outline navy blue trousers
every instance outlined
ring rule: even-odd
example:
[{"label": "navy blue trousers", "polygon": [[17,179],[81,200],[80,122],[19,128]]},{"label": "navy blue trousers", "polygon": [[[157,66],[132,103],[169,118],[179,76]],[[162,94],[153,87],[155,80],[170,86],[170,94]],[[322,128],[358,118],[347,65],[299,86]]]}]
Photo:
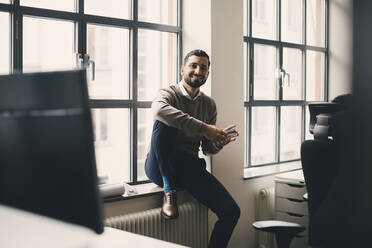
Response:
[{"label": "navy blue trousers", "polygon": [[235,201],[222,184],[211,174],[206,169],[206,165],[205,160],[191,155],[187,153],[176,152],[174,149],[175,140],[177,133],[177,129],[168,126],[159,121],[155,121],[151,141],[151,147],[145,163],[145,172],[149,179],[159,186],[163,187],[162,175],[166,176],[171,186],[183,189],[191,194],[198,201],[210,209],[217,215],[218,219],[213,229],[209,243],[209,247],[227,247],[230,238],[234,228],[240,216],[240,209]]}]

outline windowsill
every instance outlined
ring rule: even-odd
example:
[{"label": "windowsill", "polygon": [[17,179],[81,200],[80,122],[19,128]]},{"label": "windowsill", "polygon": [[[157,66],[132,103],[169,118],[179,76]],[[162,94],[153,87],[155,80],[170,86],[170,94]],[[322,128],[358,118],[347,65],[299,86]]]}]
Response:
[{"label": "windowsill", "polygon": [[129,187],[134,190],[131,192],[126,188],[124,195],[118,196],[108,197],[103,199],[104,203],[105,203],[124,200],[136,198],[146,196],[155,195],[159,194],[163,192],[162,188],[153,183],[148,183],[144,184],[136,185]]},{"label": "windowsill", "polygon": [[295,170],[302,169],[301,161],[292,161],[294,162],[282,163],[278,164],[259,167],[255,167],[247,168],[244,169],[244,180],[256,178],[266,176],[273,175],[285,172],[287,172]]},{"label": "windowsill", "polygon": [[[301,161],[296,161],[292,162],[278,164],[260,167],[246,168],[244,170],[244,180],[245,180],[282,173],[297,170],[302,168]],[[104,198],[104,203],[119,201],[132,199],[146,196],[157,195],[161,195],[163,191],[162,188],[153,183],[147,183],[145,184],[135,185],[129,187],[135,191],[131,192],[126,188],[125,194],[120,196],[116,196]]]}]

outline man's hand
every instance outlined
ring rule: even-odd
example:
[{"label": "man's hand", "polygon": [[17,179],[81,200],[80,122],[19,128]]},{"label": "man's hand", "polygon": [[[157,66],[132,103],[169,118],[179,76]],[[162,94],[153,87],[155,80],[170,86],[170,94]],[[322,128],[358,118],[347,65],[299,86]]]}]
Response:
[{"label": "man's hand", "polygon": [[239,133],[237,132],[231,135],[227,135],[228,131],[233,129],[237,126],[235,125],[231,125],[222,130],[223,129],[220,129],[215,126],[203,123],[202,130],[203,135],[209,140],[215,143],[218,148],[221,148],[231,142],[236,140],[237,136],[239,136]]},{"label": "man's hand", "polygon": [[221,144],[225,143],[228,138],[228,135],[223,130],[216,127],[216,126],[203,123],[202,126],[202,134],[209,140],[213,142],[218,146]]},{"label": "man's hand", "polygon": [[[216,145],[220,148],[221,148],[226,145],[233,141],[237,140],[236,139],[239,135],[238,131],[234,130],[236,131],[232,134],[230,136],[229,134],[226,140],[218,145],[216,142]],[[231,130],[235,129],[236,125],[231,125],[229,126],[222,130],[226,133]]]}]

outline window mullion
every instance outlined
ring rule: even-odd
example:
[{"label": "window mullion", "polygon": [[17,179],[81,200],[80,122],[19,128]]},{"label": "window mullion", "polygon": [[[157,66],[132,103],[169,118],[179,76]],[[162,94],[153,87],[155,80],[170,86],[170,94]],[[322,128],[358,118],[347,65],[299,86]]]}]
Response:
[{"label": "window mullion", "polygon": [[83,16],[84,16],[84,0],[78,0],[78,7],[77,5],[79,15],[82,17],[77,21],[78,31],[77,35],[78,37],[78,53],[82,54],[86,54],[87,52],[86,46],[87,38],[87,23]]},{"label": "window mullion", "polygon": [[249,106],[248,109],[248,121],[247,123],[249,124],[248,129],[247,146],[248,144],[247,151],[248,151],[247,162],[248,166],[251,166],[251,157],[252,151],[251,153],[252,141],[252,110],[252,106]]},{"label": "window mullion", "polygon": [[281,105],[279,104],[276,108],[277,117],[276,122],[276,142],[275,140],[276,144],[276,155],[275,153],[276,158],[276,162],[280,163],[280,147],[281,131],[280,133],[281,125]]},{"label": "window mullion", "polygon": [[283,65],[283,46],[281,45],[279,45],[278,50],[279,48],[278,54],[279,52],[279,61],[278,65],[279,69],[279,77],[278,81],[279,85],[279,102],[280,104],[283,100],[283,87],[285,75],[285,73],[282,77]]},{"label": "window mullion", "polygon": [[130,126],[131,142],[130,149],[131,159],[130,163],[131,167],[130,171],[131,175],[131,182],[136,183],[137,183],[138,179],[137,162],[137,147],[138,139],[137,134],[138,134],[137,130],[138,124],[138,108],[136,105],[135,107],[131,109],[130,120]]},{"label": "window mullion", "polygon": [[132,18],[134,22],[138,22],[138,0],[132,0]]},{"label": "window mullion", "polygon": [[131,34],[131,51],[130,53],[132,57],[131,62],[131,76],[130,85],[132,85],[130,92],[131,92],[131,98],[134,104],[134,108],[132,109],[131,120],[131,143],[130,147],[131,151],[131,181],[135,183],[138,179],[137,178],[138,173],[137,170],[137,151],[138,139],[137,135],[138,123],[138,108],[137,104],[138,98],[138,29],[133,27]]},{"label": "window mullion", "polygon": [[[253,82],[254,78],[254,43],[251,41],[247,41],[248,58],[247,63],[248,61],[249,71],[249,77],[247,78],[248,82],[248,102],[251,103],[253,102],[254,98],[253,94],[254,88]],[[247,163],[248,167],[251,166],[252,161],[251,157],[252,153],[252,112],[253,106],[248,106],[248,122],[247,120],[248,127],[247,148]],[[252,19],[251,15],[252,11],[252,4],[250,0],[250,4],[249,11],[250,12],[249,17],[250,21],[249,22],[249,34],[251,37],[252,33]]]},{"label": "window mullion", "polygon": [[253,102],[254,100],[254,63],[254,45],[253,41],[248,43],[249,47],[249,72],[248,85],[249,93],[248,100],[249,102]]},{"label": "window mullion", "polygon": [[303,33],[304,31],[303,36],[303,43],[306,47],[307,43],[307,0],[303,0],[304,2],[304,10],[303,19],[304,17],[303,26],[304,24]]},{"label": "window mullion", "polygon": [[328,86],[329,78],[329,60],[328,56],[329,38],[329,1],[327,0],[325,0],[325,9],[326,7],[325,20],[326,24],[325,31],[326,43],[325,62],[325,85],[324,83],[325,89],[325,101],[329,101],[329,84]]},{"label": "window mullion", "polygon": [[14,7],[14,11],[12,14],[12,29],[11,27],[12,33],[12,56],[13,72],[22,72],[23,66],[23,49],[22,45],[23,39],[23,17],[21,11],[20,12],[19,0],[14,0],[13,3]]},{"label": "window mullion", "polygon": [[[177,78],[178,83],[181,79],[180,69],[183,62],[182,61],[183,56],[182,51],[183,47],[181,46],[183,45],[182,40],[182,32],[179,32],[177,36],[177,55],[178,53],[177,60],[177,65],[176,72]],[[182,0],[177,0],[177,23],[178,27],[182,30],[182,7]]]},{"label": "window mullion", "polygon": [[278,7],[277,10],[278,8],[277,15],[277,37],[278,41],[282,42],[281,31],[281,18],[282,14],[281,7],[281,0],[277,0]]},{"label": "window mullion", "polygon": [[305,140],[306,134],[306,105],[302,105],[301,112],[302,110],[302,115],[301,122],[302,120],[301,127],[301,143]]},{"label": "window mullion", "polygon": [[[278,105],[276,111],[277,111],[276,130],[276,162],[280,163],[280,154],[281,146],[280,148],[281,140],[281,108],[283,100],[283,88],[285,73],[283,77],[282,75],[283,63],[283,47],[281,43],[278,48],[279,50],[279,62],[278,60],[279,71],[280,75],[278,80],[279,86],[279,94]],[[279,31],[281,31],[280,25],[279,27]],[[281,33],[279,33],[279,37],[281,37]],[[282,2],[279,0],[280,4]],[[279,8],[281,7],[280,5]]]},{"label": "window mullion", "polygon": [[252,37],[252,19],[253,21],[252,16],[252,0],[246,0],[244,1],[249,1],[249,11],[248,15],[249,15],[247,19],[249,20],[249,25],[248,36],[251,37]]},{"label": "window mullion", "polygon": [[[131,152],[131,180],[133,183],[137,183],[138,179],[137,161],[138,159],[137,149],[138,145],[138,139],[137,135],[138,131],[138,108],[137,104],[138,98],[138,28],[135,24],[131,31],[131,49],[130,53],[132,57],[131,62],[131,76],[130,85],[132,85],[130,92],[132,92],[131,96],[130,96],[134,103],[134,108],[131,109],[130,131],[131,135],[130,154]],[[132,0],[132,16],[134,23],[138,23],[138,0]]]}]

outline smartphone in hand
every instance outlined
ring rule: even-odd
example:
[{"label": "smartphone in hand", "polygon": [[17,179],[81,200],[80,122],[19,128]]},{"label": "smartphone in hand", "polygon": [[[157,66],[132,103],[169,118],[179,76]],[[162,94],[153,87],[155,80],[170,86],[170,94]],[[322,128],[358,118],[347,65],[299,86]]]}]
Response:
[{"label": "smartphone in hand", "polygon": [[234,129],[227,131],[227,135],[230,136],[238,132]]}]

